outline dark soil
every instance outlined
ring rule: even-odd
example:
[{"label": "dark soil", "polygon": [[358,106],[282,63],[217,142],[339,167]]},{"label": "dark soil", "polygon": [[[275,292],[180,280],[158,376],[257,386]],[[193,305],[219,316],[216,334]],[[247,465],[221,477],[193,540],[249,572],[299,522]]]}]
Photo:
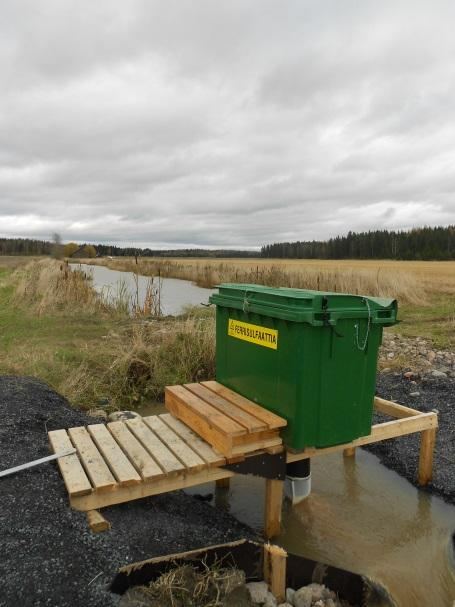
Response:
[{"label": "dark soil", "polygon": [[[109,592],[108,587],[120,566],[152,557],[234,540],[243,537],[254,538],[253,532],[226,513],[181,492],[152,497],[105,509],[103,513],[112,524],[111,531],[95,535],[90,532],[84,514],[70,509],[67,495],[57,464],[53,462],[0,479],[0,606],[107,607],[118,604],[119,597]],[[90,423],[94,420],[73,409],[66,400],[41,382],[30,378],[0,377],[0,469],[5,469],[49,454],[46,431]]]},{"label": "dark soil", "polygon": [[[405,378],[402,373],[379,374],[377,381],[377,394],[383,397],[425,412],[437,410],[439,421],[434,459],[433,480],[426,489],[441,496],[448,502],[455,503],[455,380],[450,378],[442,378],[424,377],[414,382]],[[419,434],[414,434],[369,445],[365,448],[378,456],[383,464],[396,471],[417,486],[418,461],[419,457]],[[377,415],[375,419],[385,421],[386,417]],[[411,397],[411,394],[420,393]]]}]

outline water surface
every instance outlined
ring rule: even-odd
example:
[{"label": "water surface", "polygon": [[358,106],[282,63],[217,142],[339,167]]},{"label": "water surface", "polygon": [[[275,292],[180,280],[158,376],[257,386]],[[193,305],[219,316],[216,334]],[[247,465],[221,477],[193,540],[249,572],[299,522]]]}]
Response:
[{"label": "water surface", "polygon": [[[113,270],[104,266],[73,263],[71,267],[82,270],[88,275],[92,277],[94,289],[109,299],[115,299],[118,295],[120,289],[124,288],[128,291],[131,301],[130,309],[134,298],[138,297],[139,305],[143,306],[145,299],[150,277],[139,275],[136,284],[135,275],[131,272]],[[216,290],[199,287],[190,281],[170,278],[160,278],[160,307],[163,315],[177,315],[182,313],[186,306],[193,305],[207,304],[209,296]],[[158,279],[154,278],[154,283],[158,286]]]}]

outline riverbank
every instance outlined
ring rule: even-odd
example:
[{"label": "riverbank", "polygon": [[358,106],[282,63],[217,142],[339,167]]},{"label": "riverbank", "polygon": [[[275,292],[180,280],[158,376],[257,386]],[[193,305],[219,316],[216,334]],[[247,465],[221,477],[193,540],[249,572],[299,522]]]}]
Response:
[{"label": "riverbank", "polygon": [[[50,463],[1,479],[0,504],[0,607],[38,607],[46,605],[62,607],[108,607],[117,605],[119,597],[106,590],[119,567],[155,556],[178,552],[246,537],[255,538],[254,532],[231,516],[182,492],[175,492],[108,508],[103,511],[112,524],[112,530],[96,536],[90,532],[84,514],[70,509],[67,494],[56,464]],[[47,430],[94,422],[43,383],[30,378],[0,377],[0,456],[3,469],[48,455]]]}]

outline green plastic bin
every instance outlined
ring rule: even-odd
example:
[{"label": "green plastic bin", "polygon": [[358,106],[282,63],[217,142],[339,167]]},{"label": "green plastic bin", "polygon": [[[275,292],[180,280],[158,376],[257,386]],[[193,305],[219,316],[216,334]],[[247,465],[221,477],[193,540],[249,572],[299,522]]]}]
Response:
[{"label": "green plastic bin", "polygon": [[309,446],[324,447],[348,442],[360,436],[368,435],[371,430],[377,359],[383,327],[397,323],[397,300],[298,289],[274,288],[244,284],[220,284],[219,292],[210,296],[210,302],[216,305],[216,377],[217,381],[285,418],[288,423],[283,435],[285,443],[292,448],[298,450]]}]

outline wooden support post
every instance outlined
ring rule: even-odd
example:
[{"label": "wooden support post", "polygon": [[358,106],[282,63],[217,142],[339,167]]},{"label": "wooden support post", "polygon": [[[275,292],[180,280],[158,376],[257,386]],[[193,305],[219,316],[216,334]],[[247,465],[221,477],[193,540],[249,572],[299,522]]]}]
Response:
[{"label": "wooden support post", "polygon": [[97,510],[91,510],[87,512],[87,520],[89,525],[92,532],[95,533],[103,532],[111,528],[111,523],[105,519],[103,515]]},{"label": "wooden support post", "polygon": [[230,478],[228,477],[226,478],[218,479],[216,482],[216,487],[222,489],[229,489],[230,485]]},{"label": "wooden support post", "polygon": [[420,486],[426,486],[432,479],[433,459],[436,436],[436,428],[421,431],[420,455],[419,460],[419,469],[418,482]]},{"label": "wooden support post", "polygon": [[284,602],[286,597],[286,562],[287,554],[285,550],[278,546],[269,544],[264,544],[264,566],[263,568],[264,580],[268,583],[270,592],[274,595],[278,603]]},{"label": "wooden support post", "polygon": [[279,534],[281,529],[281,514],[283,497],[284,483],[283,481],[277,480],[266,479],[265,506],[265,517],[264,534],[267,539],[271,538]]},{"label": "wooden support post", "polygon": [[343,456],[346,457],[355,457],[356,452],[356,448],[354,447],[348,447],[343,450]]}]

